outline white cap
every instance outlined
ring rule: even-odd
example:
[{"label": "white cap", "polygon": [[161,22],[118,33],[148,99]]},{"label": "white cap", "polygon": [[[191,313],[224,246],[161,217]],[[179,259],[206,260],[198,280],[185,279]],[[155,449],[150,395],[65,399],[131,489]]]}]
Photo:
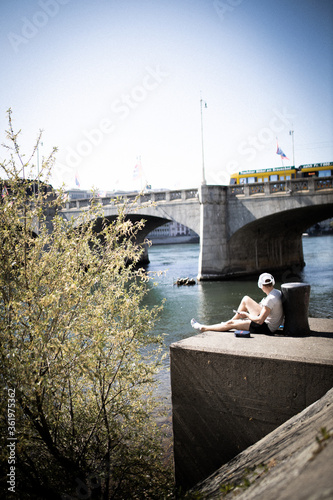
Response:
[{"label": "white cap", "polygon": [[264,273],[260,275],[258,281],[258,287],[261,288],[262,288],[263,285],[274,285],[275,283],[274,277],[270,274],[268,273]]}]

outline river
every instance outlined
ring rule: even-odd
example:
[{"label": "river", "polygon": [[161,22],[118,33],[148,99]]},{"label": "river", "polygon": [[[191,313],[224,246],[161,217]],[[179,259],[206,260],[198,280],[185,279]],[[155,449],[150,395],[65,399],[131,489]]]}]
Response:
[{"label": "river", "polygon": [[[152,285],[145,302],[151,305],[159,304],[166,298],[165,305],[159,321],[154,329],[154,334],[165,334],[165,351],[168,355],[170,343],[192,336],[198,333],[189,325],[192,317],[203,323],[217,323],[228,319],[233,315],[232,310],[236,307],[245,293],[258,301],[263,297],[263,292],[258,288],[256,279],[248,280],[205,282],[200,282],[193,286],[174,286],[176,280],[183,277],[196,278],[198,269],[199,244],[180,244],[178,245],[157,245],[149,248],[150,263],[145,270],[152,273],[162,271],[163,275],[154,277],[157,287]],[[333,318],[333,235],[303,238],[303,249],[306,266],[301,272],[293,272],[285,273],[283,282],[301,281],[311,284],[309,312],[309,317],[328,318]],[[167,354],[160,375],[161,385],[160,389],[166,398],[170,399],[169,358]],[[282,282],[277,280],[276,287],[280,288]]]}]

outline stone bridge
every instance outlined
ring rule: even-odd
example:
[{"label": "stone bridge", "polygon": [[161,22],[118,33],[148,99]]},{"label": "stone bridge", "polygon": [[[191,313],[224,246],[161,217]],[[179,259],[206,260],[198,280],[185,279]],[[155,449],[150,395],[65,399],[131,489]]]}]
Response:
[{"label": "stone bridge", "polygon": [[[309,227],[318,222],[333,217],[333,192],[332,177],[318,178],[310,178],[232,186],[217,186],[203,185],[198,189],[146,193],[140,196],[137,211],[131,214],[132,218],[143,218],[147,221],[144,229],[140,235],[138,243],[142,243],[151,230],[170,221],[176,221],[187,226],[200,235],[200,251],[198,273],[198,280],[218,280],[257,274],[263,271],[282,272],[288,269],[302,268],[304,264],[302,244],[302,233]],[[89,206],[90,200],[74,200],[66,203],[61,212],[64,218],[78,217]],[[117,215],[117,208],[114,198],[99,198],[104,217],[114,219]],[[136,194],[123,196],[124,201],[135,200]]]}]

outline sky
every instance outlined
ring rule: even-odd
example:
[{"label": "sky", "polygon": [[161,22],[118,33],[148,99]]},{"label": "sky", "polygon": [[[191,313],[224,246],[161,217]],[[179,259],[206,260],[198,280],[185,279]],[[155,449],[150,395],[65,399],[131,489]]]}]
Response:
[{"label": "sky", "polygon": [[[0,52],[2,73],[0,81],[0,132],[3,143],[8,129],[7,110],[11,108],[15,130],[20,130],[21,150],[30,155],[40,130],[44,130],[39,152],[40,163],[55,146],[58,150],[51,180],[54,187],[96,189],[100,191],[139,190],[148,183],[154,189],[197,188],[204,180],[209,184],[228,184],[231,173],[242,170],[281,167],[282,159],[276,152],[278,144],[288,158],[283,165],[333,162],[333,3],[327,0],[0,0]],[[35,155],[33,172],[37,173],[37,155]]]}]

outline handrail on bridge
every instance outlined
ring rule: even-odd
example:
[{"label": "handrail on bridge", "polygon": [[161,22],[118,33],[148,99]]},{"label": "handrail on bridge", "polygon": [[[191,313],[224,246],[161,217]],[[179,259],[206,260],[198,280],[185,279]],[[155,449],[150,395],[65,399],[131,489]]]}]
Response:
[{"label": "handrail on bridge", "polygon": [[109,205],[116,204],[120,200],[126,202],[132,202],[138,198],[138,203],[157,202],[161,202],[184,201],[196,199],[198,198],[198,189],[190,189],[174,190],[150,192],[146,192],[142,194],[138,193],[130,193],[113,195],[106,197],[88,198],[66,201],[63,207],[67,210],[75,208],[75,209],[87,207],[93,202],[103,205]]},{"label": "handrail on bridge", "polygon": [[[228,195],[234,196],[239,195],[245,196],[262,195],[283,194],[287,195],[303,193],[309,194],[320,191],[333,188],[333,176],[328,177],[314,177],[264,182],[236,185],[220,186],[227,190]],[[96,202],[102,205],[111,205],[115,204],[120,200],[127,202],[133,201],[138,198],[139,203],[156,202],[166,202],[196,200],[198,199],[199,193],[198,189],[192,188],[191,189],[173,190],[146,192],[142,194],[138,193],[129,193],[97,198],[70,200],[65,202],[64,207],[65,210],[78,209],[90,206],[91,203]]]},{"label": "handrail on bridge", "polygon": [[252,196],[257,194],[270,195],[277,193],[283,194],[304,193],[312,193],[323,190],[333,188],[333,176],[327,177],[313,177],[265,182],[237,185],[228,186],[229,194],[236,195]]}]

